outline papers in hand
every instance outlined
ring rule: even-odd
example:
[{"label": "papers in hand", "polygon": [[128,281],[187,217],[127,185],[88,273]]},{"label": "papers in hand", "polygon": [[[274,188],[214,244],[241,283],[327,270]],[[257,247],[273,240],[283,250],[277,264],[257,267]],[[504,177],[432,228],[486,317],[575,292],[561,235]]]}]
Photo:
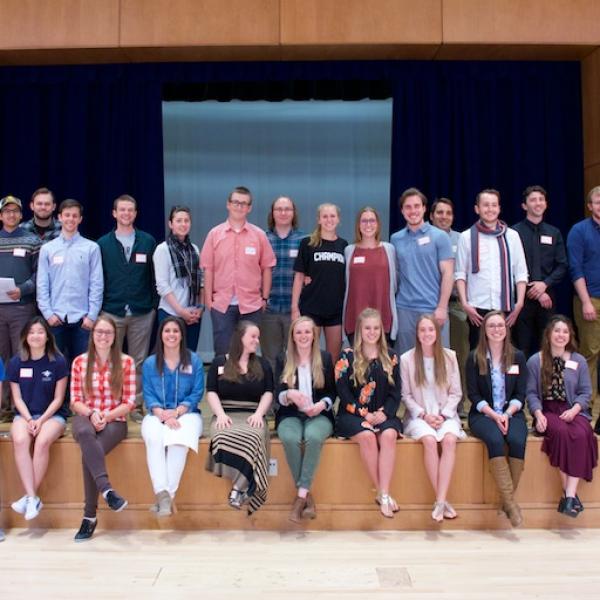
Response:
[{"label": "papers in hand", "polygon": [[19,301],[13,299],[8,296],[7,292],[13,291],[17,287],[15,283],[14,278],[0,278],[0,303],[13,303]]}]

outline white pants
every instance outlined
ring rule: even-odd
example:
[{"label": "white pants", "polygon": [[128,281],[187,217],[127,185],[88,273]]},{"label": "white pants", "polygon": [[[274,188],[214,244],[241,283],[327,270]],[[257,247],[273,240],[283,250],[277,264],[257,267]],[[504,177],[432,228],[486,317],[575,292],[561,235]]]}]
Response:
[{"label": "white pants", "polygon": [[[188,446],[183,444],[171,444],[166,446],[164,438],[167,428],[155,415],[145,415],[142,424],[141,433],[146,445],[146,451],[148,468],[155,494],[166,489],[173,498],[179,486],[182,474],[185,467]],[[181,427],[182,438],[191,435],[198,439],[202,430],[202,420],[200,415],[196,413],[187,413],[178,418]]]}]

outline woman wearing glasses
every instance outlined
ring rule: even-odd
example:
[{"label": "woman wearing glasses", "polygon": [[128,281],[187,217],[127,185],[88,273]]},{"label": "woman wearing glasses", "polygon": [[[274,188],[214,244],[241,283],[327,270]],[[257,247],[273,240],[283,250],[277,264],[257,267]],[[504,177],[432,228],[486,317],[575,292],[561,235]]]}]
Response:
[{"label": "woman wearing glasses", "polygon": [[353,344],[357,318],[361,311],[366,307],[375,308],[381,313],[384,330],[388,343],[396,337],[397,321],[395,298],[397,286],[394,247],[389,243],[381,241],[381,224],[379,215],[375,209],[368,206],[361,209],[357,215],[355,225],[355,242],[345,248],[346,274],[346,283],[343,314],[343,329],[351,345]]},{"label": "woman wearing glasses", "polygon": [[191,227],[191,210],[184,206],[174,206],[170,212],[168,221],[169,233],[166,240],[157,246],[153,256],[157,292],[160,297],[158,312],[158,324],[170,315],[180,317],[186,325],[186,336],[188,348],[194,352],[197,349],[204,303],[203,275],[200,266],[198,247],[191,242],[189,235]]}]

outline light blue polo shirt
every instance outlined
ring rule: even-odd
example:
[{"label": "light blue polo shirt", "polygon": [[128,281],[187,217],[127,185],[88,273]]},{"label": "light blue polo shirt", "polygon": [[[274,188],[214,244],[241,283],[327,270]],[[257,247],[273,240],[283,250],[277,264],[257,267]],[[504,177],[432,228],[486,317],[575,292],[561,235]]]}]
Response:
[{"label": "light blue polo shirt", "polygon": [[438,262],[454,258],[450,236],[445,232],[425,222],[421,228],[414,232],[407,227],[393,234],[390,241],[395,248],[398,278],[398,291],[396,295],[396,303],[399,308],[422,312],[433,312],[438,305],[440,292],[441,274]]}]

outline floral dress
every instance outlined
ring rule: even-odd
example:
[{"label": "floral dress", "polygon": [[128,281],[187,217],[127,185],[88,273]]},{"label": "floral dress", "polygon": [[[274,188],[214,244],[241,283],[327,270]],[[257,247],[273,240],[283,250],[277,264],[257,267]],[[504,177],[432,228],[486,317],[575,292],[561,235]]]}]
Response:
[{"label": "floral dress", "polygon": [[393,384],[389,382],[380,360],[376,358],[369,363],[365,376],[365,382],[362,386],[355,384],[352,377],[354,356],[352,349],[346,349],[342,353],[335,366],[335,372],[337,392],[340,400],[336,422],[336,436],[349,438],[365,430],[373,430],[372,426],[364,418],[368,412],[375,412],[382,407],[387,419],[375,427],[375,432],[379,432],[389,428],[395,429],[399,436],[402,432],[402,424],[396,414],[400,404],[401,394],[401,385],[398,358],[394,352],[390,351],[390,356],[393,368],[392,374]]}]

